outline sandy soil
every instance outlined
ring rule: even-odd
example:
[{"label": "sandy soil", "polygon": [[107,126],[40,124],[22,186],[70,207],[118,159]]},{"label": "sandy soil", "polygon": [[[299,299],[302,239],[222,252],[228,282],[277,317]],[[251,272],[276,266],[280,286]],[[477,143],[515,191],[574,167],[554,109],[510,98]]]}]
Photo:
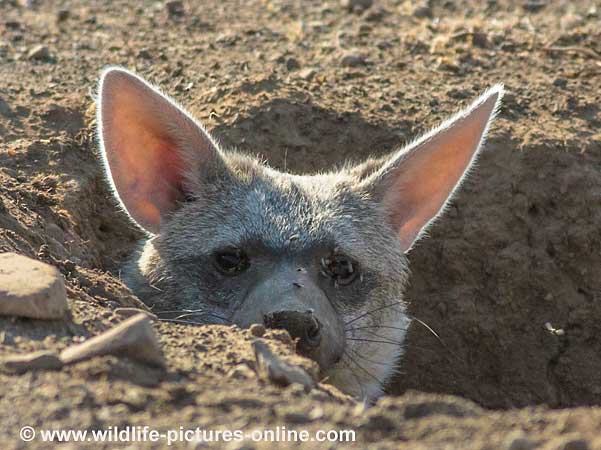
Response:
[{"label": "sandy soil", "polygon": [[[390,394],[368,411],[326,385],[308,394],[296,388],[279,388],[255,377],[248,331],[158,323],[156,328],[168,360],[168,370],[153,370],[123,358],[97,358],[62,371],[0,376],[0,440],[2,448],[49,448],[49,443],[22,443],[16,435],[21,426],[75,428],[146,425],[161,429],[205,427],[251,428],[285,426],[310,429],[355,429],[358,443],[330,447],[495,449],[500,448],[601,449],[601,371],[601,106],[601,4],[591,1],[410,2],[404,1],[345,2],[358,5],[353,11],[336,1],[183,2],[183,15],[169,15],[164,2],[0,1],[0,251],[16,251],[58,266],[67,281],[72,319],[54,323],[0,317],[0,355],[63,347],[107,329],[122,320],[114,309],[139,302],[119,281],[119,264],[138,237],[109,196],[97,161],[93,98],[99,71],[111,63],[131,68],[163,88],[205,123],[223,143],[264,156],[273,166],[306,173],[390,150],[439,122],[493,83],[504,82],[509,91],[480,164],[446,215],[412,253],[411,312],[438,332],[440,341],[417,324],[411,329],[398,377],[388,388]],[[233,443],[216,448],[289,448],[294,444]],[[289,346],[271,339],[279,353],[293,359]],[[81,448],[81,443],[61,448]]]}]

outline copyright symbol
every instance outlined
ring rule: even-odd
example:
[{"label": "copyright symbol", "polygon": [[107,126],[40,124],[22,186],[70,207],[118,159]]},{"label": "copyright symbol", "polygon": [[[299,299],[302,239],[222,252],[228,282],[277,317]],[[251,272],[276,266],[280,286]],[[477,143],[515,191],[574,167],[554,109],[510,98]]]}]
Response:
[{"label": "copyright symbol", "polygon": [[33,441],[35,439],[35,435],[36,433],[34,428],[30,426],[24,426],[20,431],[20,437],[22,441],[29,442]]}]

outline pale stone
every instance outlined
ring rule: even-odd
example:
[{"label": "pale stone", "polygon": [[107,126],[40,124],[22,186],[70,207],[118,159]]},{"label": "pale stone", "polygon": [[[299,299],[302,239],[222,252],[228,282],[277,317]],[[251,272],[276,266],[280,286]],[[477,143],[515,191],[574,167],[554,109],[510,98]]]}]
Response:
[{"label": "pale stone", "polygon": [[255,355],[256,363],[256,369],[259,376],[281,386],[286,386],[296,383],[302,385],[306,392],[310,391],[316,384],[312,377],[302,368],[291,364],[281,359],[271,351],[267,345],[262,341],[257,339],[252,344]]},{"label": "pale stone", "polygon": [[6,371],[19,373],[34,370],[57,370],[61,368],[63,364],[55,352],[46,350],[20,355],[13,355],[0,359],[0,368]]},{"label": "pale stone", "polygon": [[145,313],[141,313],[126,320],[115,327],[80,344],[66,349],[60,354],[60,358],[64,364],[70,364],[97,356],[110,354],[117,356],[127,356],[140,362],[155,366],[164,367],[166,364],[157,338],[151,323],[151,318]]},{"label": "pale stone", "polygon": [[66,291],[63,278],[59,271],[54,267],[33,259],[13,253],[1,253],[0,258],[0,315],[8,315],[50,320],[63,318],[68,310]]}]

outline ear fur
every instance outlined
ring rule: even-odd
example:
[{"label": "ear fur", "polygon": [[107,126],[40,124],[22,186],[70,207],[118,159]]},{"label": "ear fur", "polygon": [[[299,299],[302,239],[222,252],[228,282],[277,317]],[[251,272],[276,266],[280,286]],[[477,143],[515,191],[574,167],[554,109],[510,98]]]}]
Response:
[{"label": "ear fur", "polygon": [[122,68],[110,67],[102,72],[97,101],[97,119],[100,148],[107,176],[116,197],[135,223],[150,233],[159,233],[161,221],[177,207],[178,202],[185,197],[188,186],[199,172],[205,171],[220,160],[218,147],[202,126],[172,100],[138,76]]}]

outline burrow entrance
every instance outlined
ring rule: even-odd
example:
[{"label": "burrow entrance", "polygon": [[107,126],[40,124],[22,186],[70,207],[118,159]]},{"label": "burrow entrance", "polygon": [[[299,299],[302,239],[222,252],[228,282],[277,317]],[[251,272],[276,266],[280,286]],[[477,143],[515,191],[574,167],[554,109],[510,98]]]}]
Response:
[{"label": "burrow entrance", "polygon": [[[601,174],[574,152],[554,151],[552,144],[518,150],[518,140],[507,135],[492,137],[476,171],[453,202],[447,214],[411,253],[412,277],[407,292],[413,314],[438,332],[440,340],[419,325],[412,326],[398,376],[388,389],[394,395],[409,389],[450,393],[467,397],[485,406],[497,409],[543,402],[555,407],[601,403],[598,375],[601,371],[601,346],[597,338],[601,330],[601,296],[598,281],[601,277],[601,244],[598,231],[601,215],[598,205]],[[41,140],[11,140],[9,152],[0,154],[1,249],[33,255],[42,252],[58,260],[68,260],[89,270],[108,271],[113,280],[119,276],[119,263],[130,252],[140,236],[111,198],[97,160],[92,121],[93,115],[79,99],[66,99],[63,105],[49,105],[40,120]],[[274,167],[295,172],[312,172],[391,151],[409,137],[415,125],[408,121],[393,125],[368,123],[358,114],[339,114],[311,104],[277,99],[252,109],[251,114],[212,130],[223,144],[261,155]],[[103,287],[101,281],[88,286],[94,295],[109,300],[123,291]],[[564,330],[562,335],[555,334],[545,325]]]}]

